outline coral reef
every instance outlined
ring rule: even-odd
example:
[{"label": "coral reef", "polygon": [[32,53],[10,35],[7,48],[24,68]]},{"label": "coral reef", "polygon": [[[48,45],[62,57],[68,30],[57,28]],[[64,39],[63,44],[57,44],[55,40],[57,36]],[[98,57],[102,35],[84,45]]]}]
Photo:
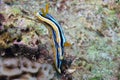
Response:
[{"label": "coral reef", "polygon": [[4,76],[2,77],[6,76],[10,79],[8,80],[14,80],[18,79],[23,80],[30,80],[34,78],[34,80],[48,80],[53,79],[55,71],[54,71],[53,67],[49,64],[44,63],[44,64],[39,63],[34,61],[30,61],[30,60],[24,57],[25,58],[0,58],[0,75],[0,79],[2,79],[1,77]]},{"label": "coral reef", "polygon": [[[46,80],[55,79],[59,78],[65,80],[69,80],[73,78],[70,76],[70,72],[67,72],[67,69],[72,65],[70,65],[72,62],[72,56],[71,59],[68,57],[66,57],[66,60],[62,63],[64,63],[63,66],[62,74],[59,76],[63,77],[61,78],[54,75],[57,74],[55,69],[53,67],[53,59],[51,55],[49,55],[45,45],[40,45],[33,47],[28,46],[20,42],[13,42],[15,43],[11,46],[5,49],[2,49],[0,52],[0,79],[1,79],[5,78],[4,80],[13,80],[20,79],[27,80],[31,79],[38,80]],[[9,79],[7,79],[5,77],[6,76],[7,78]]]}]

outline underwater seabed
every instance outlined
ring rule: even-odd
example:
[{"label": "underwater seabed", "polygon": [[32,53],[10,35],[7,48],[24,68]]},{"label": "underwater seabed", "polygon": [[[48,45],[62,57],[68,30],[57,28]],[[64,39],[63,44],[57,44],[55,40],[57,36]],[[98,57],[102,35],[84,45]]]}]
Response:
[{"label": "underwater seabed", "polygon": [[[120,80],[120,0],[0,0],[0,80],[57,80]],[[35,15],[35,13],[40,11],[47,4],[49,4],[49,13],[59,22],[62,27],[66,37],[67,41],[71,43],[71,47],[65,47],[64,58],[62,68],[62,73],[60,74],[57,72],[54,66],[54,60],[53,51],[51,45],[52,45],[48,30],[43,22],[39,21]]]}]

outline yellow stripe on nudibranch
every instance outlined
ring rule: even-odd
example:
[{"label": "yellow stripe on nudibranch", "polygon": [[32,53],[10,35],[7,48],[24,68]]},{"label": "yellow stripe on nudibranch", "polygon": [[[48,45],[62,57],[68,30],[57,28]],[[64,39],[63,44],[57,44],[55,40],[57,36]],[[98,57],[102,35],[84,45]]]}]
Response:
[{"label": "yellow stripe on nudibranch", "polygon": [[[51,26],[55,31],[57,36],[58,34],[59,36],[58,29],[55,24],[51,21],[45,18],[40,15],[39,14],[38,12],[36,15],[41,21],[45,22]],[[54,49],[53,48],[54,53],[54,57],[56,57],[56,53]],[[58,37],[57,40],[57,42],[60,42],[60,37]],[[61,70],[57,70],[60,72],[61,74]],[[55,65],[57,65],[56,62]],[[60,51],[60,50],[59,49],[59,51]],[[55,58],[55,60],[56,60],[56,59]]]},{"label": "yellow stripe on nudibranch", "polygon": [[[38,12],[36,15],[41,21],[45,22],[51,26],[52,26],[52,27],[55,31],[58,36],[59,34],[58,29],[55,24],[51,21],[47,19],[40,15],[39,14]],[[57,42],[60,42],[60,37],[58,37],[57,40]]]}]

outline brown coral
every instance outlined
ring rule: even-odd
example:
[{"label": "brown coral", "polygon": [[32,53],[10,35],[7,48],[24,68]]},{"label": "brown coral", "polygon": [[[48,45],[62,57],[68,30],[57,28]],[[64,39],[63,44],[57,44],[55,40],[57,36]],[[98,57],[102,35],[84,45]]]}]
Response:
[{"label": "brown coral", "polygon": [[[27,58],[23,57],[25,58],[0,58],[0,77],[1,75],[0,80],[2,76],[6,76],[10,78],[10,80],[23,79],[28,80],[30,79],[39,80],[43,79],[41,80],[49,80],[53,78],[55,72],[53,68],[50,64],[41,64],[37,62],[33,61],[31,61]],[[40,76],[42,75],[39,73],[43,73],[41,74],[45,76]]]}]

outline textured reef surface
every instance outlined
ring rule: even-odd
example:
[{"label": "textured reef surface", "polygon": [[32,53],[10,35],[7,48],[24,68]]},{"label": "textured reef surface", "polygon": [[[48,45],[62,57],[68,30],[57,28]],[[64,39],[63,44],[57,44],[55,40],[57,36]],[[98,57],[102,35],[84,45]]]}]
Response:
[{"label": "textured reef surface", "polygon": [[0,72],[1,80],[49,80],[53,78],[54,76],[54,72],[53,68],[50,64],[42,63],[41,64],[37,62],[33,61],[31,61],[28,59],[24,57],[22,58],[1,58],[0,61]]},{"label": "textured reef surface", "polygon": [[[0,0],[0,80],[120,80],[120,0]],[[70,47],[65,47],[65,58],[63,61],[62,70],[62,74],[58,74],[55,69],[54,64],[54,58],[49,36],[49,33],[45,25],[37,19],[34,13],[40,11],[41,8],[45,8],[45,5],[49,3],[49,13],[61,24],[65,34],[67,41],[73,45]]]}]

